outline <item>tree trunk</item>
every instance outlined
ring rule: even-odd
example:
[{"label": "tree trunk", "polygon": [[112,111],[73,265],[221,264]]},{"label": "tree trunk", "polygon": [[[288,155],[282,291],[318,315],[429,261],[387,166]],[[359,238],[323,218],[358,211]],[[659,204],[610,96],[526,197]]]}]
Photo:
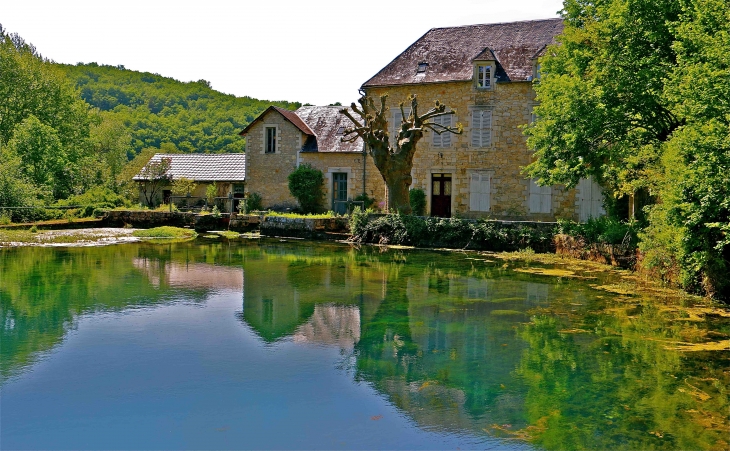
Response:
[{"label": "tree trunk", "polygon": [[387,177],[383,176],[387,186],[388,196],[388,209],[403,214],[412,214],[409,191],[412,180],[410,173],[403,174],[399,173],[394,174],[390,173]]}]

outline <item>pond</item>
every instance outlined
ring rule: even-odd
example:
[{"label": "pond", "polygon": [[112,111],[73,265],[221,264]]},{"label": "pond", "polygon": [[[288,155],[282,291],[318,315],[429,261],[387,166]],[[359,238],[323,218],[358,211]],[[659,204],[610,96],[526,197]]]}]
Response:
[{"label": "pond", "polygon": [[228,242],[201,238],[190,242],[164,244],[136,243],[101,247],[0,249],[0,328],[1,449],[529,449],[727,449],[730,372],[730,319],[727,310],[662,290],[638,295],[633,282],[617,272],[574,262],[558,266],[472,253],[424,251],[271,240]]}]

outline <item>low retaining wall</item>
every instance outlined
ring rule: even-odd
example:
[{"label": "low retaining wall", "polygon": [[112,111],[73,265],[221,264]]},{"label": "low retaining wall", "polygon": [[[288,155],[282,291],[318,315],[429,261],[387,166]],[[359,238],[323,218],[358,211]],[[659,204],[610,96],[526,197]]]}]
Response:
[{"label": "low retaining wall", "polygon": [[261,235],[268,236],[273,236],[294,237],[312,239],[346,239],[349,235],[349,222],[347,218],[292,218],[277,216],[264,216],[259,228]]},{"label": "low retaining wall", "polygon": [[110,210],[105,213],[104,220],[105,226],[118,227],[129,226],[137,228],[149,228],[163,226],[192,227],[195,222],[195,213],[154,211],[138,210]]},{"label": "low retaining wall", "polygon": [[554,236],[555,249],[555,253],[559,255],[565,255],[574,258],[584,260],[593,261],[604,264],[632,269],[635,267],[637,259],[636,250],[619,245],[592,243],[587,245],[584,239],[562,234],[559,234]]}]

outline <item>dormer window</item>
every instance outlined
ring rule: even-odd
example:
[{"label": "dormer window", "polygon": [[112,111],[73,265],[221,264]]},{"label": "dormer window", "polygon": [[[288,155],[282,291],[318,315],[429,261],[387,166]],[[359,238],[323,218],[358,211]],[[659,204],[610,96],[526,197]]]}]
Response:
[{"label": "dormer window", "polygon": [[339,135],[344,135],[345,129],[345,127],[341,126],[340,126],[337,131],[336,134]]},{"label": "dormer window", "polygon": [[417,68],[417,73],[425,73],[427,68],[429,65],[428,63],[424,62],[419,62]]},{"label": "dormer window", "polygon": [[476,85],[478,89],[492,89],[494,71],[492,65],[482,64],[476,64]]}]

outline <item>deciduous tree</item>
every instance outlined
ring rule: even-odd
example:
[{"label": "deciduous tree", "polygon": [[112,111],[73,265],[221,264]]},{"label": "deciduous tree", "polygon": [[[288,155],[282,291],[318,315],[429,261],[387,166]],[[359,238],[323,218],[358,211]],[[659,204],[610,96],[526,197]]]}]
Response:
[{"label": "deciduous tree", "polygon": [[351,110],[345,109],[339,111],[353,123],[353,127],[346,129],[343,141],[353,142],[359,138],[363,139],[388,189],[388,209],[408,214],[412,212],[409,196],[409,189],[412,182],[411,172],[417,144],[428,129],[437,134],[446,133],[460,134],[463,126],[458,122],[455,127],[445,126],[432,122],[433,117],[455,114],[455,111],[447,111],[447,107],[437,100],[434,107],[419,115],[419,106],[415,94],[409,97],[411,109],[410,115],[406,115],[401,102],[400,106],[402,121],[397,126],[397,136],[391,141],[388,118],[387,95],[382,95],[378,106],[371,97],[363,96],[358,100],[359,106],[354,103],[351,104]]}]

